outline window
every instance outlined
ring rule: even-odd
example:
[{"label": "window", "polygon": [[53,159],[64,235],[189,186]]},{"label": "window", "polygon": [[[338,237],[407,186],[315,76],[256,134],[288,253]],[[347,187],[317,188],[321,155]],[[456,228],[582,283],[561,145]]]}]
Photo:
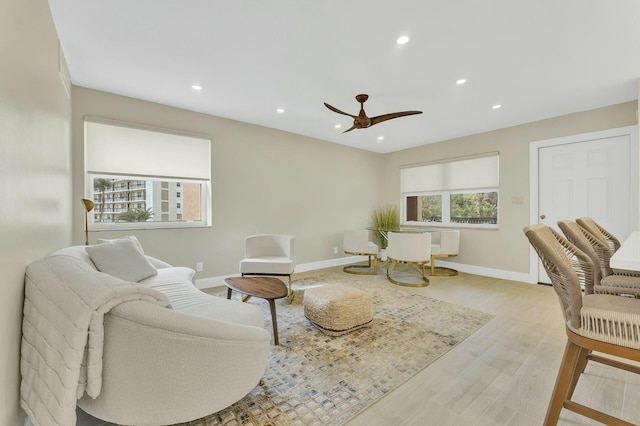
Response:
[{"label": "window", "polygon": [[401,168],[401,188],[403,199],[403,223],[408,224],[451,225],[464,226],[498,227],[498,217],[499,156],[495,154],[491,155],[411,167]]},{"label": "window", "polygon": [[94,200],[95,207],[90,216],[90,229],[170,228],[179,227],[207,226],[211,223],[210,190],[210,139],[198,136],[187,136],[98,119],[86,119],[85,124],[85,165],[86,175],[85,192],[87,198]]}]

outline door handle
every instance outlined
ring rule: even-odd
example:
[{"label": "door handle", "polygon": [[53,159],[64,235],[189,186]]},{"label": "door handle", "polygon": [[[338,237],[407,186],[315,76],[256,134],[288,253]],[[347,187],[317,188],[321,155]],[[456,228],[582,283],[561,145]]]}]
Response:
[{"label": "door handle", "polygon": [[546,217],[546,215],[542,214],[541,216],[540,214],[540,219],[545,219]]}]

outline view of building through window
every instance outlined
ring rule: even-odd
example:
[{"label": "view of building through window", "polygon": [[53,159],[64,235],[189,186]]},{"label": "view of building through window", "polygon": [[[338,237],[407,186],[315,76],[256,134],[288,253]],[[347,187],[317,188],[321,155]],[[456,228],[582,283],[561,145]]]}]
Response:
[{"label": "view of building through window", "polygon": [[198,183],[123,177],[116,178],[92,176],[94,209],[92,213],[94,223],[152,222],[179,222],[202,221],[201,210],[202,184]]}]

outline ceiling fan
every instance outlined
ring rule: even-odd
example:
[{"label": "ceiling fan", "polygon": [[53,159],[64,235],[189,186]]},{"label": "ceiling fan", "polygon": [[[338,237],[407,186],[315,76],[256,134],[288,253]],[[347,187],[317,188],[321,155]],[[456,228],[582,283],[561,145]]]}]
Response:
[{"label": "ceiling fan", "polygon": [[325,102],[324,105],[329,109],[340,114],[349,116],[354,119],[353,126],[342,133],[348,132],[354,129],[358,129],[367,128],[384,121],[405,116],[413,115],[422,113],[422,111],[407,111],[391,113],[386,114],[370,118],[365,113],[363,104],[368,100],[368,94],[359,94],[354,98],[361,104],[359,115],[356,116],[351,114],[346,113],[332,106]]}]

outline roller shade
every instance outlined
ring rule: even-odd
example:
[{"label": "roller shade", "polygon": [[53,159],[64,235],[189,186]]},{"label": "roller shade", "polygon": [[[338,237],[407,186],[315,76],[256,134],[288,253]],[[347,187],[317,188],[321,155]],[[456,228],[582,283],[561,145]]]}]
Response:
[{"label": "roller shade", "polygon": [[401,189],[403,193],[469,189],[499,187],[499,155],[489,156],[411,167],[401,169]]},{"label": "roller shade", "polygon": [[210,139],[187,136],[89,121],[85,121],[85,158],[86,172],[90,174],[117,174],[121,175],[159,177],[182,179],[210,180]]}]

